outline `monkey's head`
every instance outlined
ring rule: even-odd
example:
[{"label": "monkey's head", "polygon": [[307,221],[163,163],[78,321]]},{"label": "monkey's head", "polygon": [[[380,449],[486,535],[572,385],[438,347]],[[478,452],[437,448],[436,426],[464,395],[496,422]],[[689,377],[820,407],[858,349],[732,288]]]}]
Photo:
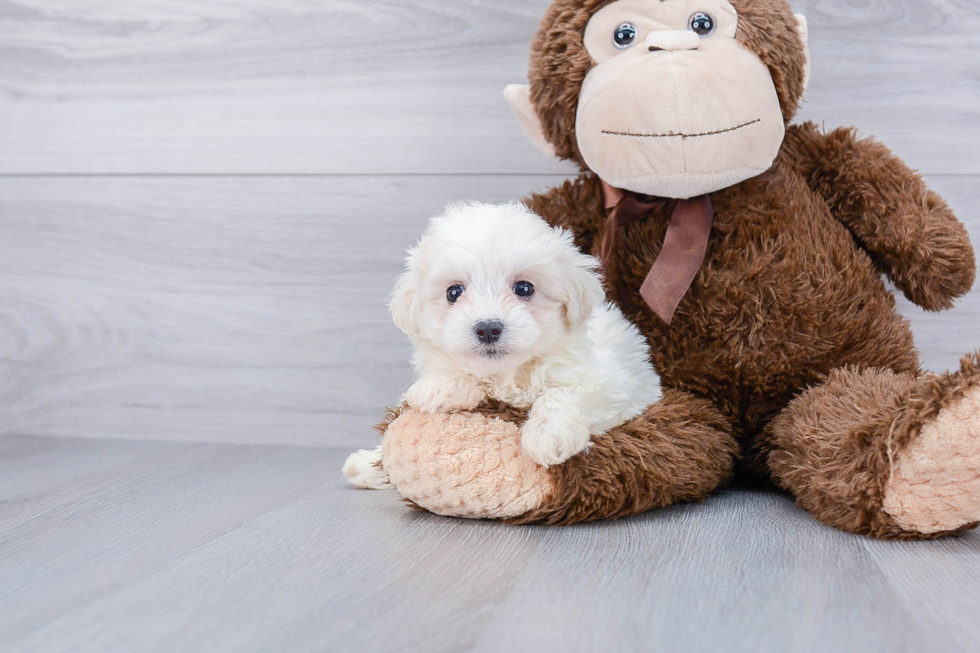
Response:
[{"label": "monkey's head", "polygon": [[530,140],[543,152],[576,162],[614,187],[662,197],[687,198],[719,190],[767,171],[777,155],[786,129],[804,95],[809,71],[806,22],[802,15],[794,16],[785,0],[555,0],[546,14],[531,49],[530,86],[512,85],[504,91]]}]

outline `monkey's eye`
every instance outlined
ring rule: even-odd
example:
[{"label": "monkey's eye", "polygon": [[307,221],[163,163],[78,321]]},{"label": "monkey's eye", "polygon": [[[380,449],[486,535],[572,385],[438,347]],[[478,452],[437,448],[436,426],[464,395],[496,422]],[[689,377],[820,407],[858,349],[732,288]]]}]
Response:
[{"label": "monkey's eye", "polygon": [[519,281],[514,284],[513,291],[518,297],[525,298],[530,298],[534,293],[534,288],[533,284],[527,281]]},{"label": "monkey's eye", "polygon": [[689,23],[689,29],[701,37],[709,36],[715,29],[715,25],[711,16],[702,12],[698,12],[691,16]]},{"label": "monkey's eye", "polygon": [[632,23],[626,22],[620,25],[616,30],[613,38],[615,46],[620,49],[626,49],[633,43],[636,37],[636,28]]},{"label": "monkey's eye", "polygon": [[455,303],[463,293],[465,288],[461,285],[456,284],[451,286],[447,289],[447,298],[450,303]]}]

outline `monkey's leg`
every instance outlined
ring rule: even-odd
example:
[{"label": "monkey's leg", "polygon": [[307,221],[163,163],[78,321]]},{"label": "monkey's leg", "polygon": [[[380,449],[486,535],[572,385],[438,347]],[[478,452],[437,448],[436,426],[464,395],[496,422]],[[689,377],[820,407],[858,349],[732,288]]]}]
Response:
[{"label": "monkey's leg", "polygon": [[624,516],[679,502],[702,500],[730,477],[737,448],[728,422],[710,402],[676,390],[666,390],[662,399],[643,414],[601,436],[594,436],[591,447],[560,465],[546,468],[536,465],[521,448],[519,427],[525,414],[505,406],[483,407],[471,412],[431,416],[409,410],[400,414],[387,426],[383,448],[384,464],[394,485],[405,498],[430,511],[451,516],[506,519],[515,523],[565,524]]},{"label": "monkey's leg", "polygon": [[601,436],[594,437],[592,446],[585,452],[554,468],[555,490],[546,502],[536,510],[514,519],[516,523],[566,524],[625,516],[676,503],[702,500],[731,478],[734,458],[738,450],[728,422],[710,402],[678,390],[666,390],[662,399],[643,414]]},{"label": "monkey's leg", "polygon": [[799,504],[824,523],[848,531],[886,539],[927,539],[975,527],[980,520],[980,362],[976,354],[964,358],[959,372],[918,377],[889,371],[840,369],[833,372],[826,381],[798,397],[766,428],[769,466],[775,480],[795,495]]}]

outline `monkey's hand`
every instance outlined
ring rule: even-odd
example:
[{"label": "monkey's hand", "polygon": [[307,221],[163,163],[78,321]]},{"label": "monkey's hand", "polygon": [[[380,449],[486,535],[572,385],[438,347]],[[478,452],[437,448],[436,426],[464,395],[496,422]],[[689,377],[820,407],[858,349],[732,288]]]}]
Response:
[{"label": "monkey's hand", "polygon": [[921,177],[882,145],[871,139],[858,139],[853,129],[838,129],[827,134],[820,133],[812,123],[792,126],[787,132],[783,153],[788,161],[825,200],[835,218],[847,226],[878,266],[912,302],[927,310],[942,310],[952,307],[954,299],[967,293],[973,285],[976,267],[974,253],[966,230],[940,196],[927,189]]},{"label": "monkey's hand", "polygon": [[462,378],[435,376],[430,376],[419,379],[411,386],[404,396],[404,401],[410,406],[426,413],[448,412],[473,409],[485,398],[485,392],[475,382]]},{"label": "monkey's hand", "polygon": [[881,226],[883,239],[890,241],[871,253],[876,261],[881,260],[883,264],[879,264],[909,300],[925,309],[935,311],[951,308],[955,299],[970,291],[975,275],[974,253],[967,232],[940,196],[928,190],[922,206],[908,205],[904,212]]}]

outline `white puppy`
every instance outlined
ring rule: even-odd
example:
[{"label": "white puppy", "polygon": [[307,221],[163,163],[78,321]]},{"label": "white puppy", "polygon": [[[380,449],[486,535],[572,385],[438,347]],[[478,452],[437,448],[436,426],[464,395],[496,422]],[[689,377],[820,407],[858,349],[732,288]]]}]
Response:
[{"label": "white puppy", "polygon": [[[599,261],[578,251],[569,232],[552,227],[522,205],[460,204],[431,220],[418,246],[409,251],[405,273],[398,279],[390,306],[396,325],[409,335],[415,347],[414,364],[419,377],[403,397],[408,405],[429,413],[473,409],[488,396],[530,410],[521,431],[523,447],[532,459],[544,466],[558,464],[589,447],[592,438],[637,415],[660,398],[659,379],[650,363],[647,342],[613,305],[606,303],[596,268]],[[387,486],[379,449],[352,454],[343,471],[353,484],[363,487]]]}]

